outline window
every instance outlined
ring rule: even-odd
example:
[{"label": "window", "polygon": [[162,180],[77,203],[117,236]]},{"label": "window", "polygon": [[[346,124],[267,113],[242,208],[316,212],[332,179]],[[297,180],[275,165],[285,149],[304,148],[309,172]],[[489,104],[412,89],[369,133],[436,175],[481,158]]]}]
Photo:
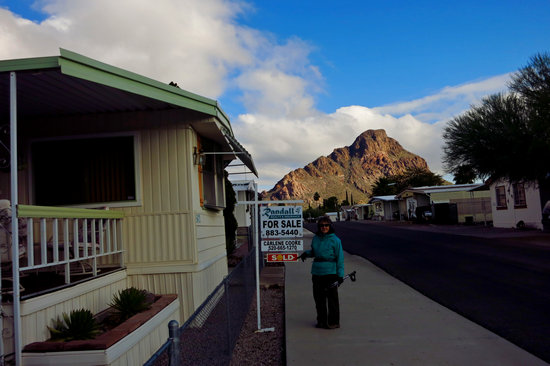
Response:
[{"label": "window", "polygon": [[223,155],[215,153],[222,151],[219,145],[209,140],[201,139],[201,148],[204,153],[204,164],[202,168],[203,200],[204,207],[215,209],[222,209],[225,207],[224,184],[224,168],[222,156]]},{"label": "window", "polygon": [[514,183],[513,185],[514,205],[516,207],[527,207],[526,203],[526,199],[524,185],[523,183]]},{"label": "window", "polygon": [[497,208],[507,208],[505,186],[497,186],[496,189],[496,200]]},{"label": "window", "polygon": [[112,137],[84,138],[59,140],[36,141],[31,146],[33,187],[34,187],[34,201],[36,205],[58,206],[63,205],[81,205],[92,206],[96,204],[101,204],[117,202],[135,202],[137,194],[136,163],[134,145],[134,136],[114,136]]}]

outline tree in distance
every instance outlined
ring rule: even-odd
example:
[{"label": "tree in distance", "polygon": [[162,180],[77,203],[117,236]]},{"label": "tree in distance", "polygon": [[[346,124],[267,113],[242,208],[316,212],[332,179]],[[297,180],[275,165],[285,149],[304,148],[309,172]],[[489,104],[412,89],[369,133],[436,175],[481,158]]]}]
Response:
[{"label": "tree in distance", "polygon": [[441,185],[445,184],[445,180],[439,175],[422,168],[411,168],[400,174],[387,177],[380,177],[375,183],[373,187],[372,195],[375,196],[394,195],[410,187],[433,186]]},{"label": "tree in distance", "polygon": [[454,183],[457,184],[469,184],[474,183],[475,179],[476,179],[476,175],[472,168],[466,165],[463,165],[458,167],[454,175]]}]

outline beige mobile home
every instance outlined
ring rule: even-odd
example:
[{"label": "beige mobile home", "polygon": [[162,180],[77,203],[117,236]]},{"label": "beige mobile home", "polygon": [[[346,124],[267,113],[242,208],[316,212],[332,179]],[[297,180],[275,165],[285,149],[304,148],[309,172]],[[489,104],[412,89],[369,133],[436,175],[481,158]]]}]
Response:
[{"label": "beige mobile home", "polygon": [[[47,339],[49,335],[46,326],[61,313],[84,307],[96,313],[104,309],[117,291],[132,286],[158,294],[178,294],[172,318],[182,322],[200,305],[227,273],[223,212],[224,198],[223,169],[231,160],[238,158],[257,176],[252,158],[234,137],[230,122],[216,101],[186,91],[91,59],[61,48],[59,56],[0,61],[1,144],[0,149],[0,198],[7,208],[0,234],[2,241],[2,280],[3,334],[13,334],[11,338],[4,337],[3,354],[11,354],[21,365],[21,349],[28,343]],[[138,359],[144,361],[167,339],[165,323],[163,333],[133,354],[133,361],[124,360],[124,353],[113,364],[129,364]]]}]

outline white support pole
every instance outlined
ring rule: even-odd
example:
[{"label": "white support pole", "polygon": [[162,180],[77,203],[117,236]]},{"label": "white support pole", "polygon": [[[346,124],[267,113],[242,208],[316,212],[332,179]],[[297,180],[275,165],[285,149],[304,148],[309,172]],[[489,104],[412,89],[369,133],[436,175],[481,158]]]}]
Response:
[{"label": "white support pole", "polygon": [[12,230],[12,260],[13,290],[14,342],[15,362],[16,366],[21,365],[21,341],[20,296],[19,267],[19,233],[17,212],[18,202],[18,194],[17,137],[17,81],[15,72],[10,72],[10,164],[11,182]]},{"label": "white support pole", "polygon": [[256,260],[256,280],[257,302],[257,329],[261,330],[261,321],[260,298],[260,282],[259,259],[259,239],[258,241],[259,231],[258,218],[259,210],[258,197],[257,186],[254,182],[255,191],[254,204],[254,240]]}]

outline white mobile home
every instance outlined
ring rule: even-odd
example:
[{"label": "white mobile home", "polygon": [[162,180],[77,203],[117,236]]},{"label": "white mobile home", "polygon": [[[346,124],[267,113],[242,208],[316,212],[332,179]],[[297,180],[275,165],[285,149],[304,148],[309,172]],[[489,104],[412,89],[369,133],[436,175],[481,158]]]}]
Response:
[{"label": "white mobile home", "polygon": [[494,227],[513,228],[520,228],[525,227],[530,228],[543,229],[542,216],[543,203],[541,201],[541,192],[537,183],[533,182],[520,182],[512,183],[504,179],[499,179],[490,182],[491,202],[493,221]]},{"label": "white mobile home", "polygon": [[374,208],[374,214],[372,218],[374,220],[399,220],[399,202],[396,196],[390,195],[385,196],[375,196],[371,198],[370,202]]},{"label": "white mobile home", "polygon": [[[255,181],[243,180],[242,180],[232,182],[234,191],[235,191],[237,202],[242,201],[253,201],[255,193],[257,190]],[[239,227],[247,227],[251,226],[252,222],[252,210],[250,204],[238,204],[235,208],[235,216],[237,220]]]},{"label": "white mobile home", "polygon": [[[216,101],[186,91],[62,49],[59,56],[0,61],[0,122],[3,127],[0,178],[0,199],[10,200],[14,214],[10,231],[20,233],[11,237],[10,248],[22,247],[21,252],[2,261],[2,275],[10,277],[13,288],[3,288],[3,310],[14,318],[4,318],[4,328],[14,327],[13,336],[4,346],[4,353],[14,352],[18,359],[23,345],[48,338],[47,326],[56,315],[86,306],[94,313],[104,309],[118,290],[133,286],[158,294],[178,294],[179,306],[176,320],[184,321],[227,274],[223,213],[224,200],[223,169],[236,155],[253,173],[257,174],[251,157],[235,138],[229,120]],[[34,288],[44,279],[48,279],[43,288]],[[151,354],[139,354],[139,360],[146,360]],[[156,350],[152,345],[145,353]]]}]

